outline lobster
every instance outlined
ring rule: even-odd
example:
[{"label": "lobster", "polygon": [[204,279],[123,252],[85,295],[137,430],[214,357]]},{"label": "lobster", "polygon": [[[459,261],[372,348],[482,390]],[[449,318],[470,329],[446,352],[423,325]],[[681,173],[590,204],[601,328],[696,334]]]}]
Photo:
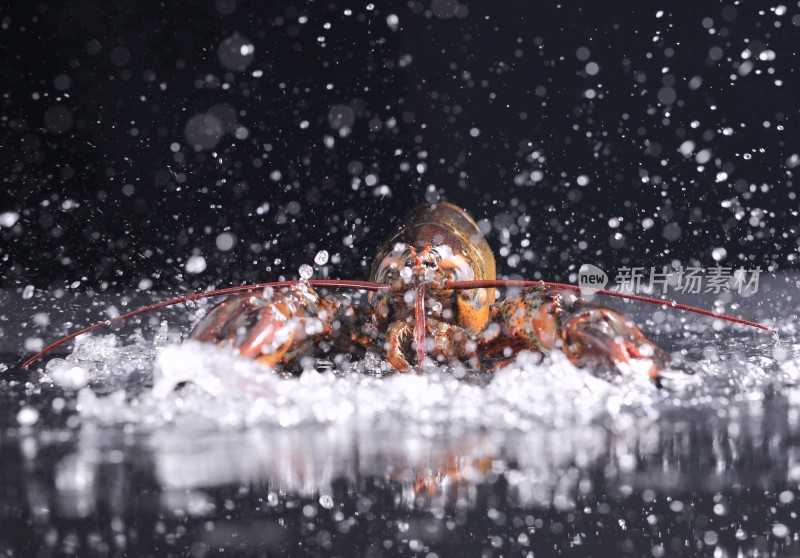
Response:
[{"label": "lobster", "polygon": [[[495,259],[483,234],[466,211],[451,203],[437,202],[416,207],[380,246],[368,281],[346,280],[297,280],[244,285],[184,296],[150,305],[93,325],[58,340],[24,363],[23,369],[62,344],[84,333],[155,309],[213,296],[236,294],[214,307],[195,326],[187,338],[230,348],[271,368],[297,363],[301,357],[382,350],[389,365],[399,371],[422,370],[426,360],[442,364],[462,363],[472,369],[493,369],[512,360],[520,351],[561,352],[575,365],[598,371],[642,369],[657,383],[670,359],[669,354],[649,339],[632,320],[608,306],[584,300],[577,286],[553,282],[496,279]],[[636,300],[698,313],[776,333],[774,329],[751,321],[656,298],[597,289],[596,294]],[[328,292],[335,289],[368,290],[368,305],[352,305],[347,298]],[[504,299],[496,300],[497,288],[509,289]]]}]

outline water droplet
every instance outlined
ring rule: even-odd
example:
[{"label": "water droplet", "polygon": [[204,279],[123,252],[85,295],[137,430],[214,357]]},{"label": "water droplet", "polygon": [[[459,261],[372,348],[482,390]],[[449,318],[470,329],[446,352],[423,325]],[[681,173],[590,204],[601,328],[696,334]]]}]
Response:
[{"label": "water droplet", "polygon": [[314,262],[318,265],[324,265],[328,262],[329,256],[328,252],[326,250],[322,250],[318,252],[314,258]]},{"label": "water droplet", "polygon": [[189,118],[185,126],[184,135],[188,144],[196,151],[209,150],[215,147],[224,133],[224,125],[217,116],[209,113],[198,113]]},{"label": "water droplet", "polygon": [[38,421],[39,417],[39,412],[35,409],[31,407],[23,407],[17,414],[17,422],[22,426],[30,426],[34,424]]},{"label": "water droplet", "polygon": [[346,105],[335,105],[329,110],[328,117],[328,124],[335,130],[340,130],[344,128],[352,128],[355,121],[355,113],[352,108]]},{"label": "water droplet", "polygon": [[32,285],[27,285],[24,289],[22,294],[22,298],[26,300],[30,299],[33,297],[34,293],[34,286]]},{"label": "water droplet", "polygon": [[50,132],[57,134],[62,134],[66,132],[72,127],[73,121],[73,116],[71,110],[68,108],[63,106],[57,105],[48,110],[44,117],[45,128]]},{"label": "water droplet", "polygon": [[207,264],[205,258],[202,256],[191,256],[187,261],[185,266],[186,272],[194,274],[201,273],[206,270]]},{"label": "water droplet", "polygon": [[313,268],[307,264],[302,264],[299,269],[299,273],[302,279],[307,280],[311,278],[313,274]]},{"label": "water droplet", "polygon": [[0,227],[10,228],[17,222],[20,216],[17,212],[5,212],[0,214]]},{"label": "water droplet", "polygon": [[772,530],[773,536],[780,538],[784,538],[788,536],[790,532],[787,526],[783,524],[778,523],[773,526]]},{"label": "water droplet", "polygon": [[236,8],[236,0],[217,0],[215,5],[218,13],[222,15],[229,15],[235,12]]},{"label": "water droplet", "polygon": [[228,232],[224,232],[219,235],[216,240],[216,245],[219,250],[224,251],[229,251],[234,247],[237,242],[237,238],[235,234]]},{"label": "water droplet", "polygon": [[252,61],[254,57],[255,49],[252,43],[248,39],[237,34],[235,34],[222,41],[217,52],[219,62],[226,70],[241,72],[245,71]]}]

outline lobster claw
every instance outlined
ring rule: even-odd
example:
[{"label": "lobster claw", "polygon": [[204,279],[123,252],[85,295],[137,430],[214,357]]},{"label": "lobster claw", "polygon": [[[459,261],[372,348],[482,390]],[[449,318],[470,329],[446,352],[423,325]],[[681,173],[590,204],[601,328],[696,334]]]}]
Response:
[{"label": "lobster claw", "polygon": [[234,348],[244,357],[254,358],[263,364],[272,367],[282,359],[293,343],[296,331],[290,318],[298,312],[289,295],[281,295],[276,302],[266,302],[262,296],[249,293],[228,299],[216,307],[198,323],[190,334],[188,338]]},{"label": "lobster claw", "polygon": [[585,305],[563,318],[559,334],[563,351],[574,364],[599,369],[638,370],[644,368],[650,377],[658,383],[661,374],[670,360],[669,354],[649,340],[632,321],[615,311],[608,308]]},{"label": "lobster claw", "polygon": [[311,347],[316,339],[332,334],[332,323],[336,317],[337,303],[321,297],[309,288],[304,290],[281,291],[266,296],[262,293],[246,293],[228,299],[211,310],[194,328],[188,337],[199,341],[214,343],[220,346],[234,348],[243,357],[252,358],[270,367],[294,358]]}]

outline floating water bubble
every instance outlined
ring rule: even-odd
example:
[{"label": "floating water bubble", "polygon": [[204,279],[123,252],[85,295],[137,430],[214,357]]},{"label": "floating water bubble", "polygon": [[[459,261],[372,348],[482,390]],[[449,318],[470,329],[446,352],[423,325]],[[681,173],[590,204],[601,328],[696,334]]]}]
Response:
[{"label": "floating water bubble", "polygon": [[245,71],[252,62],[254,57],[255,49],[250,40],[236,33],[222,41],[217,51],[218,59],[221,65],[226,69],[232,71],[241,72]]},{"label": "floating water bubble", "polygon": [[695,160],[700,164],[704,164],[711,160],[712,154],[709,149],[703,149],[696,155]]},{"label": "floating water bubble", "polygon": [[188,120],[184,130],[184,134],[187,142],[195,151],[209,150],[215,147],[221,138],[225,131],[222,123],[218,117],[209,113],[201,113],[193,116]]},{"label": "floating water bubble", "polygon": [[775,52],[771,50],[767,49],[758,54],[758,59],[761,61],[771,61],[775,60],[776,56]]},{"label": "floating water bubble", "polygon": [[682,232],[681,228],[679,224],[674,222],[666,224],[663,228],[663,232],[662,233],[665,239],[672,241],[676,240],[681,237]]},{"label": "floating water bubble", "polygon": [[235,245],[237,241],[237,238],[235,234],[228,232],[224,232],[217,236],[216,241],[216,245],[219,250],[224,251],[228,251],[232,249]]},{"label": "floating water bubble", "polygon": [[19,220],[20,216],[17,212],[10,211],[6,212],[0,213],[0,227],[9,228],[13,226]]},{"label": "floating water bubble", "polygon": [[229,15],[235,12],[236,8],[236,0],[216,0],[215,5],[217,12],[221,15]]},{"label": "floating water bubble", "polygon": [[789,528],[785,525],[781,523],[777,523],[772,527],[772,532],[774,536],[779,538],[783,538],[787,537],[790,533]]},{"label": "floating water bubble", "polygon": [[313,275],[313,269],[310,265],[306,264],[302,264],[299,269],[300,277],[304,280],[310,279]]},{"label": "floating water bubble", "polygon": [[112,62],[116,65],[120,67],[127,65],[130,62],[131,56],[130,50],[125,47],[120,45],[113,48],[110,53],[110,58]]},{"label": "floating water bubble", "polygon": [[314,262],[318,265],[324,265],[328,262],[329,256],[328,252],[325,250],[321,250],[316,254],[314,258]]},{"label": "floating water bubble", "polygon": [[38,422],[39,416],[39,412],[32,407],[26,406],[19,410],[16,417],[18,423],[22,426],[30,426]]},{"label": "floating water bubble", "polygon": [[677,95],[675,89],[668,87],[663,87],[658,91],[657,95],[660,102],[665,105],[670,105],[674,103],[677,99]]},{"label": "floating water bubble", "polygon": [[197,255],[189,257],[185,265],[186,272],[194,274],[201,273],[206,270],[207,266],[206,259],[202,256]]},{"label": "floating water bubble", "polygon": [[686,140],[679,146],[678,151],[685,157],[689,157],[695,148],[695,142],[688,140]]},{"label": "floating water bubble", "polygon": [[54,79],[54,86],[57,90],[62,91],[68,90],[71,84],[71,80],[68,75],[62,74],[58,74]]},{"label": "floating water bubble", "polygon": [[68,131],[72,126],[74,121],[72,112],[68,107],[61,105],[56,105],[48,110],[45,114],[44,119],[44,127],[50,132],[57,134],[62,134]]},{"label": "floating water bubble", "polygon": [[328,114],[328,124],[335,130],[339,130],[343,128],[352,128],[355,121],[355,113],[352,108],[346,105],[334,105],[330,110]]},{"label": "floating water bubble", "polygon": [[449,19],[455,15],[455,8],[459,3],[455,0],[432,0],[431,7],[433,12],[436,17],[443,19]]},{"label": "floating water bubble", "polygon": [[27,337],[24,342],[23,345],[26,351],[31,352],[36,352],[40,351],[43,347],[44,343],[42,339],[37,337]]},{"label": "floating water bubble", "polygon": [[320,496],[319,501],[320,505],[325,509],[329,510],[333,508],[334,504],[333,498],[329,495],[324,495]]},{"label": "floating water bubble", "polygon": [[207,113],[214,116],[219,120],[223,133],[234,133],[237,128],[237,111],[230,104],[224,103],[217,103],[208,109]]},{"label": "floating water bubble", "polygon": [[86,45],[85,49],[87,53],[91,55],[95,55],[99,54],[102,50],[102,45],[95,39],[91,39]]},{"label": "floating water bubble", "polygon": [[259,215],[263,215],[269,212],[270,206],[269,202],[264,202],[256,209],[256,213]]}]

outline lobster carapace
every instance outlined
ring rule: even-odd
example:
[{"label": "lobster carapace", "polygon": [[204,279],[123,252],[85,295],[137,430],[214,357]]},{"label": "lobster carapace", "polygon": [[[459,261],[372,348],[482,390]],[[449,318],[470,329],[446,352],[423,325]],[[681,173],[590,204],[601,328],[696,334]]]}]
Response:
[{"label": "lobster carapace", "polygon": [[353,308],[337,297],[326,295],[304,284],[292,290],[242,294],[220,304],[199,323],[188,337],[234,348],[269,365],[295,360],[299,355],[320,351],[321,342],[334,337],[338,343],[322,343],[323,351],[341,347],[342,341],[385,352],[388,363],[402,372],[421,365],[426,355],[437,362],[459,361],[475,369],[505,361],[524,348],[546,352],[560,348],[575,364],[611,368],[644,359],[649,362],[650,375],[656,376],[669,359],[666,353],[646,338],[634,323],[612,309],[584,301],[573,293],[537,284],[517,289],[496,303],[494,287],[455,290],[447,286],[455,282],[495,280],[495,258],[477,224],[464,210],[450,203],[434,203],[415,208],[378,249],[369,280],[390,288],[369,293],[369,308]]}]

